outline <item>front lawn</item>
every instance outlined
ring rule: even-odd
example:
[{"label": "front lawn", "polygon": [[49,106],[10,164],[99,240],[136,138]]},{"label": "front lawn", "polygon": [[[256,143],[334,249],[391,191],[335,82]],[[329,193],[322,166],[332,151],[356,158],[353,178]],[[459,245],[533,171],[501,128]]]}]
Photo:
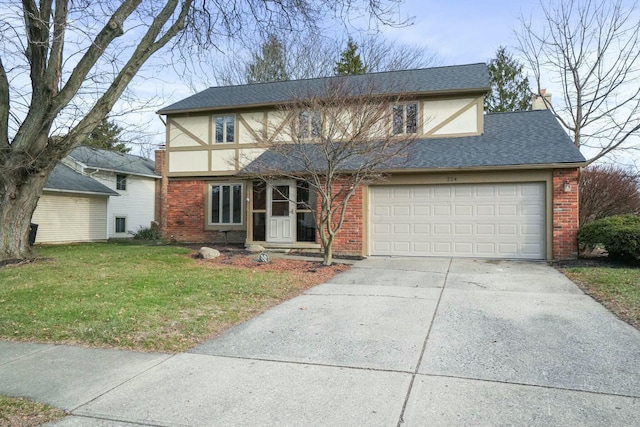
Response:
[{"label": "front lawn", "polygon": [[242,267],[229,262],[196,260],[191,257],[192,250],[178,247],[139,245],[127,243],[98,243],[44,247],[35,249],[39,260],[33,263],[0,268],[0,339],[73,344],[152,351],[179,352],[263,311],[267,308],[292,297],[309,287],[327,279],[327,275],[339,270],[329,270],[318,275],[314,264],[295,261],[287,271],[275,271],[267,264],[260,264],[242,257]]},{"label": "front lawn", "polygon": [[59,419],[65,416],[64,411],[47,405],[22,398],[13,398],[0,395],[0,426],[30,427],[36,426]]},{"label": "front lawn", "polygon": [[588,294],[597,300],[623,320],[640,330],[640,269],[631,267],[607,266],[566,267],[561,270]]}]

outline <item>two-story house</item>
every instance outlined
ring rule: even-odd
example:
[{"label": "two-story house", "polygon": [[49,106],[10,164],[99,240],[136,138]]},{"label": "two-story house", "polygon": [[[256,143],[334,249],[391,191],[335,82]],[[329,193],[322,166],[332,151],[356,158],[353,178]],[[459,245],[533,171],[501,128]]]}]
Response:
[{"label": "two-story house", "polygon": [[131,238],[140,227],[150,227],[155,215],[155,204],[156,182],[160,180],[160,176],[156,175],[153,161],[140,156],[82,146],[71,151],[54,170],[47,182],[32,219],[33,223],[38,224],[36,243],[52,243],[102,241],[112,238]]},{"label": "two-story house", "polygon": [[[347,81],[354,88],[368,86],[390,99],[401,95],[402,103],[389,101],[390,123],[379,126],[389,132],[414,134],[415,140],[407,151],[406,160],[388,169],[386,179],[360,188],[350,202],[348,219],[333,246],[336,254],[362,255],[445,256],[532,259],[565,259],[575,257],[578,222],[578,171],[586,161],[548,110],[493,114],[484,114],[483,100],[490,87],[485,63],[339,77],[210,88],[158,111],[166,117],[166,151],[156,154],[156,165],[163,178],[158,200],[162,201],[157,219],[165,236],[179,241],[204,242],[223,242],[225,237],[230,241],[281,248],[319,249],[318,237],[307,207],[314,195],[294,181],[274,177],[265,184],[243,173],[255,162],[269,161],[270,154],[263,141],[286,141],[286,124],[304,118],[284,114],[281,107],[307,93],[316,93],[330,82]],[[312,111],[304,123],[314,121]]]}]

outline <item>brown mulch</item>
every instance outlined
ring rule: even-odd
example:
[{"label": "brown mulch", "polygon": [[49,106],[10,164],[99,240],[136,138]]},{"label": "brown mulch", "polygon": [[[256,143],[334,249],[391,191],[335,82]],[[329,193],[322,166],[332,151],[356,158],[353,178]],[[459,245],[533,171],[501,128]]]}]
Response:
[{"label": "brown mulch", "polygon": [[[331,266],[324,266],[320,257],[317,261],[309,261],[300,259],[296,259],[292,256],[283,257],[279,255],[270,255],[269,262],[257,262],[259,254],[251,254],[246,251],[234,249],[230,250],[222,249],[217,249],[222,253],[218,258],[198,261],[210,267],[215,268],[230,267],[248,269],[256,271],[264,271],[285,272],[295,275],[297,280],[302,287],[306,288],[326,282],[335,275],[349,269],[349,265],[334,262]],[[192,256],[197,259],[197,251]]]}]

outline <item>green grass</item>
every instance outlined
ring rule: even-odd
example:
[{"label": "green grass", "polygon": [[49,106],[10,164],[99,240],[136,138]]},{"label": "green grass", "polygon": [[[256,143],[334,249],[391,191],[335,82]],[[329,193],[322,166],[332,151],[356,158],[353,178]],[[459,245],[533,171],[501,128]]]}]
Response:
[{"label": "green grass", "polygon": [[640,269],[636,268],[587,267],[565,268],[564,273],[581,287],[587,293],[599,301],[619,317],[640,330]]},{"label": "green grass", "polygon": [[64,411],[45,404],[35,402],[22,398],[11,398],[6,396],[0,395],[0,426],[5,427],[15,426],[26,427],[36,426],[65,417]]},{"label": "green grass", "polygon": [[179,352],[301,291],[292,274],[237,268],[213,268],[190,257],[191,250],[169,246],[136,245],[129,243],[99,243],[44,247],[37,248],[36,255],[43,259],[31,264],[0,268],[0,339],[77,344],[151,351]]}]

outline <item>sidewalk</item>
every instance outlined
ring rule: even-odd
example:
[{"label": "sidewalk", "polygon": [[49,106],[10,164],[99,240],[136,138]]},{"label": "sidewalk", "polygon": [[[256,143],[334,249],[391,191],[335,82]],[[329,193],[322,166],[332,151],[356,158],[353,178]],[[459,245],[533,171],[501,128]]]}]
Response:
[{"label": "sidewalk", "polygon": [[543,263],[503,262],[473,260],[372,258],[355,264],[354,268],[301,295],[180,355],[152,354],[62,346],[0,342],[0,394],[29,397],[61,407],[73,414],[54,426],[323,426],[520,425],[633,426],[640,416],[640,332],[614,317],[559,273]]}]

